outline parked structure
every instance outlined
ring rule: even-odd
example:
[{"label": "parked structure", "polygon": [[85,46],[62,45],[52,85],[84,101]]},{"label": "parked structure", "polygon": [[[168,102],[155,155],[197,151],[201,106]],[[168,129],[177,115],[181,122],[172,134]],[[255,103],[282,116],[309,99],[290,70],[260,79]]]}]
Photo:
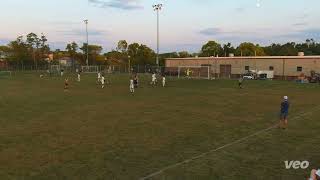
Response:
[{"label": "parked structure", "polygon": [[302,74],[311,77],[311,71],[320,72],[320,56],[301,56],[267,56],[245,57],[212,57],[190,58],[168,58],[165,63],[167,71],[175,71],[178,67],[185,66],[210,66],[210,72],[212,77],[216,77],[235,78],[240,76],[244,74],[249,71],[274,71],[274,78],[279,79],[295,79]]}]

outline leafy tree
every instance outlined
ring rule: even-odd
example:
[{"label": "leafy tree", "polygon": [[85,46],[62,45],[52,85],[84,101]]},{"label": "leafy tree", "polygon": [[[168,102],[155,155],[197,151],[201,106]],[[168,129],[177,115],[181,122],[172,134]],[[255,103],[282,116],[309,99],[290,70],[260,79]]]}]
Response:
[{"label": "leafy tree", "polygon": [[235,53],[235,49],[232,45],[231,43],[226,43],[228,44],[224,44],[223,47],[224,56],[226,57],[231,53]]},{"label": "leafy tree", "polygon": [[249,42],[246,42],[242,43],[238,46],[236,50],[236,54],[239,56],[261,56],[265,55],[265,53],[263,49],[264,48],[262,48],[258,45],[254,45],[254,44]]},{"label": "leafy tree", "polygon": [[127,56],[123,53],[118,51],[114,51],[114,50],[104,54],[104,56],[105,56],[107,60],[107,64],[109,65],[114,64],[128,64],[128,56]]},{"label": "leafy tree", "polygon": [[128,45],[127,41],[125,40],[121,40],[118,42],[117,49],[117,50],[123,52],[121,53],[125,53],[127,51]]},{"label": "leafy tree", "polygon": [[42,60],[44,58],[46,57],[44,56],[50,52],[50,48],[48,44],[47,45],[47,41],[48,41],[46,37],[42,32],[40,39],[40,52]]},{"label": "leafy tree", "polygon": [[23,36],[19,36],[16,40],[10,42],[8,46],[10,50],[9,57],[9,63],[12,64],[24,66],[25,65],[30,64],[31,57],[29,53],[29,47],[27,43],[23,41]]},{"label": "leafy tree", "polygon": [[86,57],[87,52],[87,48],[89,52],[88,51],[89,57],[89,64],[97,64],[97,61],[100,54],[101,56],[101,53],[103,49],[101,46],[97,45],[90,45],[88,46],[85,42],[82,47],[80,49],[82,50],[84,58],[85,57]]},{"label": "leafy tree", "polygon": [[283,56],[296,56],[298,53],[298,49],[296,49],[296,43],[292,42],[287,42],[289,43],[284,44],[279,51],[279,54]]},{"label": "leafy tree", "polygon": [[145,45],[141,44],[139,47],[138,52],[138,63],[142,65],[153,64],[155,64],[155,59],[156,55],[155,53],[152,49]]},{"label": "leafy tree", "polygon": [[189,52],[185,51],[182,51],[178,53],[178,56],[181,58],[185,58],[192,57],[191,53],[190,55]]},{"label": "leafy tree", "polygon": [[204,45],[202,46],[201,51],[201,56],[208,57],[213,56],[222,55],[223,51],[223,50],[220,44],[214,41],[209,41]]},{"label": "leafy tree", "polygon": [[9,54],[10,50],[11,49],[7,46],[0,46],[0,58],[3,56],[7,56]]},{"label": "leafy tree", "polygon": [[265,53],[267,54],[265,55],[274,56],[279,56],[280,54],[280,50],[282,46],[281,44],[276,44],[274,43],[269,46],[267,46],[263,48]]},{"label": "leafy tree", "polygon": [[77,43],[73,42],[69,44],[67,44],[66,49],[72,59],[72,68],[76,67],[75,66],[75,58],[79,47]]},{"label": "leafy tree", "polygon": [[132,57],[136,57],[138,55],[139,47],[140,45],[137,43],[132,43],[134,44],[130,44],[128,47],[128,55]]},{"label": "leafy tree", "polygon": [[38,65],[37,60],[37,53],[40,46],[41,42],[40,38],[36,35],[38,34],[33,33],[29,33],[27,36],[26,42],[29,47],[29,50],[32,55],[34,63],[34,64],[37,68]]},{"label": "leafy tree", "polygon": [[138,64],[140,65],[155,64],[155,52],[150,48],[145,45],[141,44],[141,45],[137,43],[133,43],[128,46],[128,55],[130,56],[131,62],[133,65]]}]

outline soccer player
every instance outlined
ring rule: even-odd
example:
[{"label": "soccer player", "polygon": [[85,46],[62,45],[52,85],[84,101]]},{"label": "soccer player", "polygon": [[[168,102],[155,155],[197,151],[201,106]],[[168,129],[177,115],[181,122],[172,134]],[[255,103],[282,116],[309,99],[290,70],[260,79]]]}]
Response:
[{"label": "soccer player", "polygon": [[189,78],[190,72],[190,70],[188,68],[186,72],[187,78]]},{"label": "soccer player", "polygon": [[103,74],[101,77],[101,83],[102,87],[101,85],[102,89],[105,87],[105,78]]},{"label": "soccer player", "polygon": [[242,87],[243,81],[244,79],[240,76],[239,80],[238,81],[238,85],[240,89],[244,88]]},{"label": "soccer player", "polygon": [[64,75],[64,70],[62,68],[60,73],[61,77]]},{"label": "soccer player", "polygon": [[154,72],[152,75],[152,79],[151,83],[154,87],[156,85],[157,77],[156,79],[156,74]]},{"label": "soccer player", "polygon": [[130,80],[130,85],[129,89],[130,87],[130,92],[133,93],[134,93],[135,90],[134,81],[132,77]]},{"label": "soccer player", "polygon": [[313,169],[311,172],[310,178],[307,180],[320,180],[320,169],[318,170]]},{"label": "soccer player", "polygon": [[288,96],[284,96],[283,99],[283,100],[281,104],[280,117],[280,128],[286,129],[288,125],[288,117],[289,109],[290,105],[288,100]]},{"label": "soccer player", "polygon": [[81,77],[80,72],[78,72],[77,77],[78,82],[82,81],[81,80]]},{"label": "soccer player", "polygon": [[138,88],[139,78],[138,80],[138,76],[136,73],[133,80],[134,82],[134,88]]},{"label": "soccer player", "polygon": [[67,91],[69,86],[69,82],[68,78],[66,78],[64,84],[64,90]]},{"label": "soccer player", "polygon": [[164,74],[162,77],[162,86],[165,87],[166,85],[166,78]]},{"label": "soccer player", "polygon": [[101,74],[102,73],[98,72],[97,77],[97,81],[98,83],[101,82]]}]

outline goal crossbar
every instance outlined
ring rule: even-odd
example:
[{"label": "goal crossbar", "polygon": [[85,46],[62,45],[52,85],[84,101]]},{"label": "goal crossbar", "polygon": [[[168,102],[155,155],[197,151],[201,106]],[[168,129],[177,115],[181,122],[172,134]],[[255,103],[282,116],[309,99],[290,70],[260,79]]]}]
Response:
[{"label": "goal crossbar", "polygon": [[11,76],[12,74],[12,72],[10,71],[0,71],[0,75],[7,75]]},{"label": "goal crossbar", "polygon": [[99,66],[81,66],[81,69],[83,73],[98,73],[99,71]]}]

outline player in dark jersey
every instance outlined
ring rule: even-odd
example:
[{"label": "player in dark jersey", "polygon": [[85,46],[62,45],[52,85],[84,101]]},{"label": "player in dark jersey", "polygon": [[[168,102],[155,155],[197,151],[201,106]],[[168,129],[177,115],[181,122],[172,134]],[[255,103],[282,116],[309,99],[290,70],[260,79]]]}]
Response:
[{"label": "player in dark jersey", "polygon": [[280,115],[280,128],[286,129],[288,125],[288,117],[289,109],[290,105],[288,100],[288,96],[284,96],[283,100],[281,104]]}]

